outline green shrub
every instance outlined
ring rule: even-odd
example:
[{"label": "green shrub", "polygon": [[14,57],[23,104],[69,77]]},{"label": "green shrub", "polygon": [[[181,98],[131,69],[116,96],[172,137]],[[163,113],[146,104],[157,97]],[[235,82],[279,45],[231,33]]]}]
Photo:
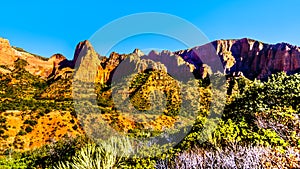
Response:
[{"label": "green shrub", "polygon": [[6,132],[4,130],[0,129],[0,135],[4,134]]},{"label": "green shrub", "polygon": [[22,136],[27,134],[24,130],[20,130],[17,135],[21,135]]},{"label": "green shrub", "polygon": [[28,126],[25,128],[25,130],[28,134],[29,133],[33,130],[32,127]]},{"label": "green shrub", "polygon": [[72,128],[74,129],[72,130],[77,130],[78,128],[79,127],[75,124]]},{"label": "green shrub", "polygon": [[28,119],[24,121],[24,124],[28,124],[32,126],[34,126],[38,123],[37,122],[36,120]]},{"label": "green shrub", "polygon": [[54,168],[59,169],[68,169],[70,168],[85,169],[89,168],[90,169],[115,168],[123,168],[124,165],[123,160],[127,158],[127,157],[130,153],[131,148],[131,144],[128,139],[124,138],[111,137],[110,140],[106,141],[100,141],[98,145],[94,143],[90,143],[86,145],[86,146],[82,148],[75,154],[70,161],[59,162]]},{"label": "green shrub", "polygon": [[3,169],[27,169],[28,167],[25,159],[15,159],[3,158],[4,157],[0,158],[0,168]]}]

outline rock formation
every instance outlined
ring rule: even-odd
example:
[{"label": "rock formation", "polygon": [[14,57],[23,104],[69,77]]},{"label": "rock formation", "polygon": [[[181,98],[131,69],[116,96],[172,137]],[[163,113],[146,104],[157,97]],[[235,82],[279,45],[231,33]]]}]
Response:
[{"label": "rock formation", "polygon": [[[24,59],[29,63],[26,69],[31,73],[46,78],[57,76],[58,75],[68,77],[71,75],[63,75],[64,70],[72,74],[71,69],[78,69],[80,65],[83,74],[87,73],[86,71],[93,69],[96,77],[96,81],[100,83],[105,83],[110,81],[116,69],[126,58],[139,60],[139,69],[145,69],[151,65],[153,61],[163,64],[169,73],[175,76],[183,76],[181,72],[192,72],[196,75],[204,77],[216,67],[215,65],[206,64],[207,61],[211,63],[216,63],[220,61],[223,67],[221,71],[228,75],[233,76],[242,75],[250,79],[265,79],[274,73],[283,71],[289,74],[300,72],[300,48],[286,43],[271,44],[267,44],[247,38],[236,40],[218,40],[202,46],[195,47],[190,49],[173,52],[167,51],[158,52],[152,51],[147,55],[136,49],[130,54],[126,55],[113,52],[109,57],[100,56],[93,48],[91,44],[87,41],[80,42],[76,47],[73,60],[68,60],[63,56],[59,54],[54,55],[48,59],[42,58],[24,51],[11,47],[8,40],[0,38],[0,65],[11,67],[17,59]],[[9,70],[2,70],[1,72],[9,73]]]},{"label": "rock formation", "polygon": [[54,70],[58,68],[60,62],[61,62],[67,59],[66,58],[60,54],[56,54],[51,57],[51,58],[47,59],[27,52],[20,48],[15,48],[11,46],[8,40],[1,38],[0,39],[0,65],[4,65],[13,69],[14,63],[17,59],[21,59],[25,60],[29,63],[28,64],[25,68],[26,70],[35,75],[41,76],[41,77],[45,78],[49,77]]},{"label": "rock formation", "polygon": [[16,52],[10,45],[9,41],[5,39],[1,38],[0,39],[0,65],[12,65],[17,58],[16,56]]},{"label": "rock formation", "polygon": [[[190,49],[173,52],[167,51],[158,52],[156,51],[152,51],[147,55],[146,55],[136,48],[131,54],[123,55],[114,52],[107,58],[98,56],[100,64],[99,63],[97,74],[97,81],[101,83],[105,83],[110,81],[114,72],[121,62],[127,58],[140,60],[135,62],[137,68],[144,70],[156,64],[152,62],[159,62],[164,66],[168,73],[176,77],[190,76],[189,72],[193,72],[195,76],[205,77],[212,72],[220,71],[230,76],[240,76],[242,75],[250,79],[255,79],[255,78],[264,80],[272,74],[283,71],[289,74],[300,72],[300,48],[286,43],[280,43],[273,45],[264,43],[250,39],[244,38],[245,39],[233,40],[218,40],[202,46],[198,46]],[[76,50],[75,54],[82,49],[84,45],[80,43]],[[222,70],[219,69],[217,63],[220,62]],[[78,59],[75,55],[74,60]]]}]

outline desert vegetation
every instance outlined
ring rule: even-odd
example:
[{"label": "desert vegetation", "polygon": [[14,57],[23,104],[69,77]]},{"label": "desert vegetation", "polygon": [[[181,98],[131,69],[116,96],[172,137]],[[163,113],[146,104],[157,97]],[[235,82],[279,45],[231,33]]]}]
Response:
[{"label": "desert vegetation", "polygon": [[[50,85],[41,80],[34,80],[35,77],[25,73],[13,75],[1,75],[3,91],[1,97],[1,106],[0,131],[2,150],[0,168],[54,168],[58,169],[73,168],[176,168],[300,168],[300,137],[299,104],[300,90],[299,86],[300,74],[288,75],[280,73],[271,76],[267,81],[251,80],[244,77],[228,77],[226,83],[227,89],[226,101],[224,109],[217,119],[211,120],[207,118],[210,114],[211,90],[211,84],[206,80],[196,80],[190,83],[197,89],[190,91],[187,84],[185,92],[177,91],[175,80],[167,74],[153,71],[148,71],[135,77],[130,86],[130,100],[136,109],[143,111],[149,109],[151,96],[149,90],[156,88],[164,93],[166,108],[165,113],[159,116],[138,114],[133,118],[115,108],[112,99],[112,84],[95,84],[96,102],[90,102],[88,98],[80,99],[82,111],[86,111],[86,106],[101,110],[100,116],[113,128],[117,131],[126,133],[124,138],[111,137],[106,140],[93,140],[83,131],[80,123],[77,119],[79,115],[74,109],[72,100],[68,99],[64,100],[62,96],[40,98],[50,91],[60,91],[54,88],[67,87],[70,91],[70,82],[52,84],[52,88],[46,88]],[[170,149],[153,144],[149,147],[142,146],[137,150],[128,138],[145,138],[160,135],[164,128],[174,129],[181,126],[175,124],[178,117],[179,104],[183,96],[193,101],[189,110],[196,110],[198,113],[191,129],[181,141]],[[25,149],[38,143],[27,143],[23,140],[36,133],[45,125],[52,129],[43,128],[45,135],[51,135],[52,137],[42,139],[44,144],[40,144],[33,149]],[[207,123],[214,123],[216,126],[212,132],[205,133],[201,131]],[[11,122],[12,116],[22,124],[16,127]],[[97,122],[97,118],[87,115],[84,119]],[[20,78],[16,86],[10,83]],[[188,110],[182,116],[189,118]],[[9,112],[9,110],[17,110],[20,112]],[[201,100],[192,100],[199,96]],[[8,134],[14,131],[16,136]],[[19,63],[20,71],[23,64]],[[12,138],[14,138],[12,142],[8,142]],[[63,130],[58,130],[58,126]]]}]

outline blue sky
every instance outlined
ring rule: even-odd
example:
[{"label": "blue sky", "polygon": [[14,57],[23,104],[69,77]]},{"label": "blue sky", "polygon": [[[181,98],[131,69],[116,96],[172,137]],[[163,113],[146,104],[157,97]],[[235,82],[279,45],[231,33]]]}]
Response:
[{"label": "blue sky", "polygon": [[[24,48],[26,50],[49,58],[54,53],[63,53],[67,58],[72,59],[75,47],[78,42],[89,38],[99,29],[110,22],[121,17],[131,14],[143,12],[158,12],[167,13],[178,16],[194,24],[207,36],[209,40],[239,38],[248,37],[270,43],[286,42],[300,46],[300,40],[299,36],[300,30],[300,13],[299,9],[300,5],[300,0],[263,0],[253,0],[249,1],[245,0],[233,0],[229,1],[221,0],[202,0],[188,1],[166,0],[148,0],[98,1],[91,1],[87,0],[75,1],[51,0],[37,1],[33,0],[23,1],[12,0],[1,2],[0,36],[9,39],[12,45]],[[167,48],[156,41],[162,37],[145,35],[145,37],[134,37],[130,40],[126,41],[121,46],[114,48],[119,52],[127,52],[131,51],[135,48]],[[176,42],[172,43],[166,38],[162,38],[161,42],[169,45],[168,49],[173,50],[177,50],[184,47]]]}]

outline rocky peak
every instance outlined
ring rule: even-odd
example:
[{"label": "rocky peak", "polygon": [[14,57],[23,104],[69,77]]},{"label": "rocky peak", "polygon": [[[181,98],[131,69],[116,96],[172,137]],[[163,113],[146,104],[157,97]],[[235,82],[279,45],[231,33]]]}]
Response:
[{"label": "rocky peak", "polygon": [[[181,56],[186,62],[193,63],[197,67],[197,71],[200,72],[203,67],[203,63],[201,59],[195,53],[195,52],[201,55],[205,53],[205,51],[210,51],[214,50],[219,57],[223,65],[224,69],[224,73],[228,75],[238,75],[242,74],[248,78],[253,79],[255,78],[260,79],[265,79],[271,75],[278,72],[283,71],[289,74],[292,74],[300,71],[300,51],[299,47],[293,46],[286,43],[279,43],[274,45],[268,44],[263,43],[258,41],[246,38],[241,39],[231,40],[218,40],[211,43],[213,45],[205,45],[201,46],[188,50],[184,50],[176,52],[175,53]],[[206,55],[213,55],[212,53],[208,54]]]},{"label": "rocky peak", "polygon": [[8,40],[0,37],[0,44],[1,48],[8,47],[10,47],[10,44]]},{"label": "rocky peak", "polygon": [[92,52],[93,54],[97,53],[94,51],[94,49],[91,44],[88,40],[84,40],[84,41],[78,43],[78,45],[76,47],[73,60],[74,66],[75,64],[78,60],[78,59],[88,55],[88,52]]},{"label": "rocky peak", "polygon": [[56,54],[52,55],[49,59],[48,62],[53,63],[54,67],[58,67],[61,62],[67,60],[66,57],[61,54]]},{"label": "rocky peak", "polygon": [[73,61],[73,64],[75,67],[76,72],[75,79],[82,81],[90,82],[94,82],[95,80],[97,71],[100,66],[101,68],[101,62],[98,55],[89,41],[85,40],[85,41],[79,43],[76,48]]},{"label": "rocky peak", "polygon": [[66,57],[59,53],[53,55],[48,59],[53,60],[65,60],[66,58]]},{"label": "rocky peak", "polygon": [[115,70],[120,64],[127,56],[128,55],[121,54],[115,53],[117,52],[112,52],[108,58],[104,57],[102,57],[100,61],[102,65],[98,66],[97,78],[96,81],[100,83],[105,83],[111,80],[113,74]]},{"label": "rocky peak", "polygon": [[135,54],[139,57],[146,55],[141,51],[142,50],[136,49],[132,52]]},{"label": "rocky peak", "polygon": [[41,78],[46,78],[52,73],[54,68],[53,63],[54,61],[57,66],[59,61],[60,63],[60,59],[58,59],[58,60],[54,58],[50,59],[46,59],[42,57],[29,53],[24,50],[20,48],[14,47],[12,47],[7,39],[0,38],[0,65],[5,65],[13,69],[15,61],[19,59],[25,60],[28,64],[25,68],[27,71],[34,75],[37,75],[43,77]]},{"label": "rocky peak", "polygon": [[[128,55],[112,52],[109,57],[102,57],[95,51],[90,42],[86,40],[79,43],[76,47],[73,60],[69,61],[59,53],[52,56],[47,60],[41,58],[27,52],[11,47],[8,40],[0,38],[0,65],[13,65],[15,60],[20,59],[26,60],[29,64],[25,69],[32,73],[46,78],[50,75],[64,68],[74,68],[76,62],[81,68],[82,72],[95,70],[99,82],[104,83],[109,81],[117,67],[128,57],[132,60],[140,59],[142,64],[139,66],[142,68],[148,67],[148,65],[158,65],[151,62],[158,62],[164,66],[170,72],[175,75],[182,76],[178,68],[192,72],[196,75],[202,75],[207,74],[206,70],[209,70],[205,64],[208,60],[211,63],[216,63],[221,61],[224,70],[222,70],[225,74],[234,76],[239,75],[243,75],[250,79],[265,79],[274,73],[283,71],[289,74],[300,72],[300,48],[287,43],[269,44],[247,38],[226,40],[217,40],[205,45],[195,47],[190,49],[173,52],[165,50],[161,52],[153,51],[146,55],[138,49],[135,49],[132,54]],[[214,55],[218,57],[211,57]]]},{"label": "rocky peak", "polygon": [[121,60],[122,62],[126,56],[127,55],[121,54],[119,54],[115,52],[112,52],[109,57],[107,61],[106,62],[106,67],[115,67],[120,64]]},{"label": "rocky peak", "polygon": [[151,50],[148,55],[150,57],[157,57],[159,54],[159,52],[154,50]]},{"label": "rocky peak", "polygon": [[11,47],[9,41],[7,39],[1,38],[0,39],[0,65],[13,65],[14,61],[17,59],[15,50]]}]

